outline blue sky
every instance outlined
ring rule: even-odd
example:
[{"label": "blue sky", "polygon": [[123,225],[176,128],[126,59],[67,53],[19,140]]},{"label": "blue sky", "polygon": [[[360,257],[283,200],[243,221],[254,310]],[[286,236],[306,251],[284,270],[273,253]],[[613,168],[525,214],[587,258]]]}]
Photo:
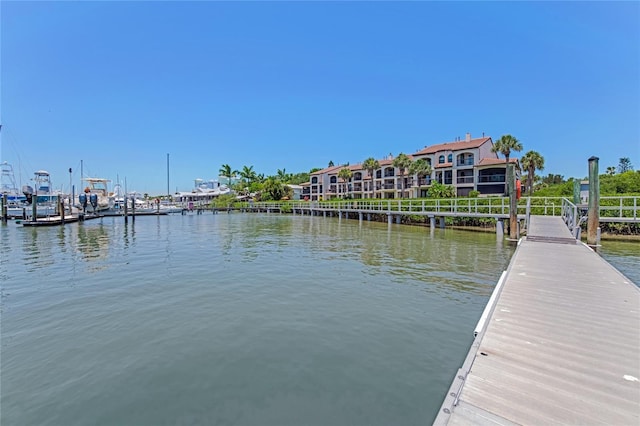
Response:
[{"label": "blue sky", "polygon": [[39,168],[50,171],[55,188],[69,189],[69,166],[76,187],[80,186],[80,162],[88,176],[127,180],[128,189],[153,194],[167,193],[166,162],[170,153],[170,191],[192,189],[194,178],[214,179],[225,162],[237,169],[252,165],[257,172],[271,175],[281,168],[293,173],[333,163],[361,163],[366,157],[415,152],[427,145],[451,141],[469,131],[473,136],[513,134],[524,144],[524,152],[535,149],[545,157],[545,173],[582,177],[588,175],[588,157],[599,156],[601,171],[618,164],[619,157],[629,157],[637,170],[640,166],[640,6],[638,2],[513,2],[0,2],[1,33],[0,112],[1,160],[12,163],[23,185]]}]

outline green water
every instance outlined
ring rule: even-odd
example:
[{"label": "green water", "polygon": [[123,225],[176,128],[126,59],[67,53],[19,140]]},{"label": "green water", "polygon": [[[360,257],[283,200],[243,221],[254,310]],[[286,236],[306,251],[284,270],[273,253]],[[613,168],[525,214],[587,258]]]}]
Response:
[{"label": "green water", "polygon": [[475,325],[501,272],[506,268],[515,247],[488,234],[313,217],[270,214],[212,214],[139,218],[125,226],[121,217],[51,228],[24,228],[13,223],[0,227],[2,296],[1,367],[1,425],[162,425],[166,424],[249,425],[405,425],[431,424],[456,371],[468,350]]}]

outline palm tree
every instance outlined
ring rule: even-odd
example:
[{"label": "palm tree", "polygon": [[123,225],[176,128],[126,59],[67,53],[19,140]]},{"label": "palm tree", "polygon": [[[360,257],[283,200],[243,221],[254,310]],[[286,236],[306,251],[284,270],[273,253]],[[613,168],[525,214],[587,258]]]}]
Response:
[{"label": "palm tree", "polygon": [[344,189],[343,193],[343,197],[344,199],[346,192],[347,194],[347,181],[351,178],[353,174],[351,170],[349,168],[345,167],[338,172],[338,177],[342,179],[343,181]]},{"label": "palm tree", "polygon": [[393,166],[399,169],[401,177],[402,190],[400,198],[404,198],[404,189],[405,191],[404,182],[404,175],[406,170],[409,169],[412,163],[412,159],[404,153],[400,153],[393,161]]},{"label": "palm tree", "polygon": [[370,175],[371,181],[372,198],[375,198],[374,177],[374,171],[378,169],[380,167],[379,162],[372,157],[368,157],[363,163],[363,168],[368,171],[369,175]]},{"label": "palm tree", "polygon": [[520,152],[523,148],[522,144],[513,136],[508,134],[503,136],[495,142],[491,149],[492,152],[497,153],[501,153],[505,156],[506,160],[506,164],[508,164],[511,151],[515,151]]},{"label": "palm tree", "polygon": [[535,170],[544,170],[544,159],[538,152],[534,151],[529,151],[522,156],[521,162],[522,166],[528,171],[527,183],[529,187],[529,195],[532,196],[533,185],[535,178]]},{"label": "palm tree", "polygon": [[228,185],[230,188],[231,184],[231,179],[237,175],[238,174],[238,170],[232,170],[231,166],[227,164],[223,164],[220,169],[219,172],[220,176],[226,177],[228,180]]},{"label": "palm tree", "polygon": [[620,173],[624,173],[628,171],[632,171],[633,170],[633,166],[629,157],[623,157],[619,159],[618,172]]},{"label": "palm tree", "polygon": [[252,182],[256,179],[256,173],[253,169],[253,166],[243,166],[243,170],[239,172],[240,177],[245,181],[245,184],[248,184]]},{"label": "palm tree", "polygon": [[[505,171],[507,176],[509,176],[508,167],[509,169],[509,159],[511,151],[521,151],[523,148],[522,144],[513,136],[509,134],[500,137],[494,144],[491,149],[492,152],[497,153],[501,153],[506,157],[505,166]],[[511,182],[507,182],[508,179],[505,179],[506,184],[505,187],[505,194],[508,194],[508,189],[512,184]]]},{"label": "palm tree", "polygon": [[606,170],[607,175],[614,176],[616,172],[616,168],[613,166],[608,166]]},{"label": "palm tree", "polygon": [[431,165],[425,160],[421,158],[411,163],[409,170],[410,175],[416,175],[418,178],[423,177],[430,176],[432,172]]},{"label": "palm tree", "polygon": [[281,180],[284,183],[288,183],[288,182],[290,179],[291,175],[286,173],[286,169],[284,168],[282,169],[278,169],[277,172],[277,178]]}]

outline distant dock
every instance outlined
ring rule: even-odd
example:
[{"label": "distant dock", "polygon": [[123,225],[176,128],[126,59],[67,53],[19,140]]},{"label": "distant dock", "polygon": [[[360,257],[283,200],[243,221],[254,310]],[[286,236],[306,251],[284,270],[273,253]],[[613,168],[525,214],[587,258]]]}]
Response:
[{"label": "distant dock", "polygon": [[528,236],[520,242],[507,270],[498,284],[483,316],[476,330],[477,335],[463,364],[456,374],[435,421],[435,425],[592,424],[640,425],[640,289],[633,283],[587,246],[576,240],[559,217],[532,216]]}]

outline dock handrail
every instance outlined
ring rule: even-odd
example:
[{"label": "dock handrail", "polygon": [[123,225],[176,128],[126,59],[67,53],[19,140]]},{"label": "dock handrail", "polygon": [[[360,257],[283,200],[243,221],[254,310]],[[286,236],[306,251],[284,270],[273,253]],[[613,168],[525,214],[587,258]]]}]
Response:
[{"label": "dock handrail", "polygon": [[566,198],[562,198],[562,218],[565,223],[575,238],[579,238],[579,226],[578,207]]},{"label": "dock handrail", "polygon": [[[297,201],[241,202],[235,203],[229,208],[254,210],[258,209],[265,210],[299,211],[354,212],[375,213],[373,214],[479,217],[503,219],[509,216],[509,200],[505,197],[477,197],[475,198],[460,198],[438,199],[423,198],[419,199],[360,199],[317,201]],[[574,235],[581,224],[583,206],[573,204],[569,199],[562,197],[523,197],[518,201],[517,212],[519,219],[524,219],[527,228],[530,215],[561,216]],[[600,198],[600,222],[613,222],[640,223],[639,196],[605,196]],[[194,205],[194,208],[205,207]]]}]

